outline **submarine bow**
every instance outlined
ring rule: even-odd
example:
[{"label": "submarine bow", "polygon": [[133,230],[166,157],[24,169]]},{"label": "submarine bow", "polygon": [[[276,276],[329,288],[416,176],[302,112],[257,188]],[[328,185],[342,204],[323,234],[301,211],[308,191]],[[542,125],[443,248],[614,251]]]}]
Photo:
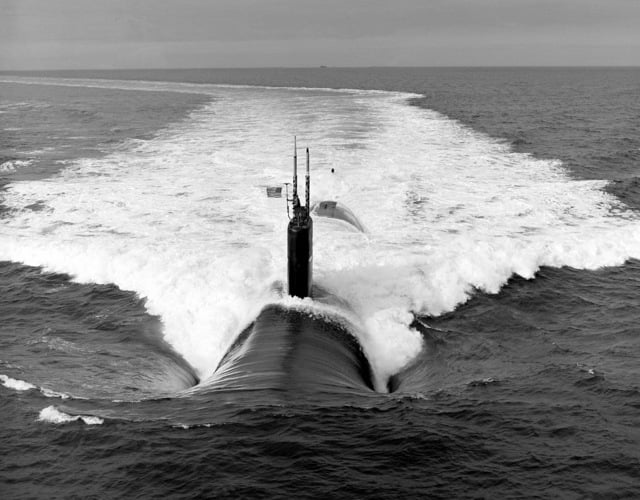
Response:
[{"label": "submarine bow", "polygon": [[307,312],[288,308],[278,305],[269,305],[263,309],[254,322],[242,332],[223,358],[210,381],[217,389],[234,390],[268,390],[287,391],[338,392],[342,390],[373,391],[371,367],[357,340],[339,323],[311,315]]}]

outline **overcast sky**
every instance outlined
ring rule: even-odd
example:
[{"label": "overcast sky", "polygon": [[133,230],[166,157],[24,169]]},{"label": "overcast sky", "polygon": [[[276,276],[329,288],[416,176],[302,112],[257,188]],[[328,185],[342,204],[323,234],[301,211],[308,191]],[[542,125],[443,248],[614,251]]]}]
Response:
[{"label": "overcast sky", "polygon": [[196,0],[0,0],[0,70],[39,69],[85,69],[195,67],[344,66],[595,65],[640,65],[640,0]]}]

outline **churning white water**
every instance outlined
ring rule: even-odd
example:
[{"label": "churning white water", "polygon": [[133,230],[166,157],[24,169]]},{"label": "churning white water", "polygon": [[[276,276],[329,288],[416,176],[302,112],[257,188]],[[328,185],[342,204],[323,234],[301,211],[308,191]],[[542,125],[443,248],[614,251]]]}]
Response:
[{"label": "churning white water", "polygon": [[408,105],[410,95],[390,92],[219,86],[164,83],[45,80],[49,83],[206,93],[213,101],[148,141],[131,140],[104,158],[79,160],[53,178],[10,185],[4,202],[13,212],[0,227],[0,258],[71,274],[79,282],[115,283],[146,298],[148,311],[162,317],[165,339],[194,366],[202,377],[209,376],[238,333],[270,302],[285,302],[292,306],[324,309],[312,301],[283,298],[276,283],[286,281],[286,210],[284,201],[265,197],[265,186],[291,181],[293,135],[312,150],[312,200],[336,199],[348,205],[369,230],[365,236],[338,222],[316,219],[314,234],[314,274],[316,283],[350,304],[349,317],[380,382],[410,361],[422,348],[421,336],[409,327],[414,313],[440,314],[465,301],[474,288],[495,293],[514,273],[530,279],[541,265],[589,268],[620,264],[630,257],[640,257],[640,223],[614,198],[602,191],[603,182],[571,180],[558,163],[533,159],[438,114]]}]

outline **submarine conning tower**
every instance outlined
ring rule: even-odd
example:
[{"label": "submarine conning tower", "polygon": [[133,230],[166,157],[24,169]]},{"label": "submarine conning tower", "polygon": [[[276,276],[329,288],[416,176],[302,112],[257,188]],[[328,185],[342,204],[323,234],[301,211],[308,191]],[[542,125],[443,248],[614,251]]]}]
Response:
[{"label": "submarine conning tower", "polygon": [[[297,142],[294,136],[294,147],[292,195],[290,199],[287,192],[287,212],[290,219],[287,230],[288,252],[288,291],[289,295],[302,298],[311,296],[313,257],[313,223],[310,213],[310,169],[309,148],[306,148],[305,205],[303,207],[298,196],[297,183]],[[288,209],[291,202],[292,214]]]}]

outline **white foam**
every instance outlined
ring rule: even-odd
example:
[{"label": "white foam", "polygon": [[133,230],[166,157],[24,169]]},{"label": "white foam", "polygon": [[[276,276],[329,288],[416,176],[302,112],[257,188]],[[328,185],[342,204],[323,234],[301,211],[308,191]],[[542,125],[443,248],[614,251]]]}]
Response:
[{"label": "white foam", "polygon": [[65,393],[60,392],[45,388],[41,388],[40,390],[42,394],[46,397],[52,398],[69,399],[71,398],[71,396]]},{"label": "white foam", "polygon": [[40,411],[38,420],[41,421],[56,424],[63,424],[80,420],[87,425],[100,425],[104,423],[104,420],[98,417],[92,416],[81,416],[83,415],[73,416],[69,415],[59,410],[54,406],[49,406]]},{"label": "white foam", "polygon": [[[343,93],[370,95],[378,93],[385,94],[389,92],[378,90],[367,90],[348,88],[300,87],[236,84],[171,82],[139,80],[116,80],[93,78],[30,77],[26,76],[0,76],[0,83],[14,83],[26,85],[41,85],[119,90],[152,91],[205,94],[206,95],[216,95],[220,89],[239,90],[243,89],[250,90],[260,89],[283,90],[291,92],[308,91],[313,91],[325,93]],[[25,102],[11,104],[3,107],[15,107],[26,106],[33,107],[46,106],[46,104],[39,104]],[[404,95],[420,97],[420,94],[404,93]]]},{"label": "white foam", "polygon": [[32,164],[32,160],[10,160],[0,164],[0,172],[13,172],[21,168],[28,166]]},{"label": "white foam", "polygon": [[[588,268],[622,264],[628,257],[640,257],[640,224],[638,218],[602,189],[604,182],[570,180],[558,162],[535,160],[430,111],[407,106],[405,94],[255,88],[209,87],[214,101],[150,141],[135,141],[105,158],[79,160],[54,178],[11,185],[3,202],[16,213],[0,227],[0,257],[71,274],[80,282],[113,283],[146,297],[149,311],[162,317],[166,339],[198,370],[200,378],[208,377],[235,338],[268,302],[284,302],[273,283],[285,281],[286,223],[284,201],[265,197],[263,186],[290,181],[292,136],[297,133],[300,143],[312,149],[312,200],[337,199],[347,205],[370,231],[366,236],[325,219],[315,219],[314,272],[316,282],[350,304],[349,318],[373,366],[380,386],[422,349],[421,336],[410,328],[413,312],[439,314],[456,308],[475,289],[496,293],[513,273],[530,279],[542,265]],[[39,200],[48,210],[23,210]],[[170,89],[181,84],[152,84]]]},{"label": "white foam", "polygon": [[209,428],[214,426],[214,424],[207,423],[203,424],[185,424],[181,423],[172,426],[173,428],[185,430],[191,429],[204,428]]},{"label": "white foam", "polygon": [[3,374],[0,374],[0,379],[5,387],[18,391],[25,391],[37,388],[36,386],[28,382],[21,380],[14,379]]},{"label": "white foam", "polygon": [[25,381],[12,378],[0,373],[0,379],[5,387],[18,391],[25,391],[33,389],[38,389],[45,397],[67,399],[73,397],[68,394],[41,387],[39,388],[35,385]]}]

